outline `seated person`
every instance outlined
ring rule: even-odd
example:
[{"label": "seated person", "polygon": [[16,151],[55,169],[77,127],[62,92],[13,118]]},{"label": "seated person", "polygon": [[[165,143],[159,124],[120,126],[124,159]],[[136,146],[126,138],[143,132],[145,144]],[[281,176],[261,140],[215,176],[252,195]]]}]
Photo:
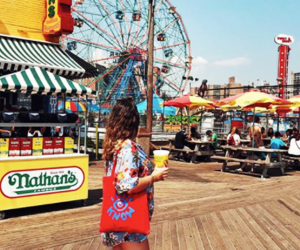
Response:
[{"label": "seated person", "polygon": [[[286,145],[281,138],[281,136],[280,132],[277,131],[275,134],[275,138],[271,140],[270,148],[273,149],[280,149],[284,147],[286,147]],[[277,153],[272,153],[271,156],[273,157],[277,157]]]},{"label": "seated person", "polygon": [[298,129],[294,128],[293,131],[293,135],[292,133],[291,139],[294,138],[296,138],[299,134],[299,133]]},{"label": "seated person", "polygon": [[28,130],[27,137],[41,137],[42,135],[40,131],[38,129],[34,130],[32,130],[34,129],[30,127]]},{"label": "seated person", "polygon": [[262,127],[261,130],[262,138],[267,138],[267,136],[266,131],[264,127]]},{"label": "seated person", "polygon": [[293,132],[293,130],[291,129],[287,129],[286,132],[286,138],[288,141],[289,144],[292,138]]},{"label": "seated person", "polygon": [[[191,132],[188,138],[188,139],[193,141],[195,140],[199,140],[201,139],[201,135],[197,132],[197,127],[192,125],[191,128]],[[188,143],[188,147],[193,150],[194,150],[196,146],[195,143]]]},{"label": "seated person", "polygon": [[[186,140],[188,139],[188,135],[184,132],[186,132],[186,128],[182,128],[175,136],[175,140],[174,145],[176,149],[183,149],[187,151],[192,150],[187,146],[188,142]],[[186,152],[182,152],[184,161],[185,160],[188,161],[190,160],[190,155]],[[181,158],[180,157],[181,152],[178,152],[177,155],[177,159]]]},{"label": "seated person", "polygon": [[184,126],[178,133],[177,132],[175,136],[175,140],[174,144],[175,148],[180,149],[185,149],[189,150],[190,148],[186,146],[186,140],[188,139],[188,135],[184,132],[186,132],[186,128]]},{"label": "seated person", "polygon": [[[262,152],[248,152],[248,157],[245,159],[250,160],[265,160],[266,158],[266,154]],[[263,142],[263,141],[261,137],[261,133],[255,133],[254,136],[254,148],[264,147]],[[240,169],[236,169],[237,172],[241,172],[244,171],[245,167],[247,166],[247,162],[244,162]],[[252,141],[251,144],[252,146]]]},{"label": "seated person", "polygon": [[207,130],[206,133],[207,136],[209,137],[211,137],[207,140],[213,142],[210,145],[211,150],[216,150],[217,148],[218,139],[217,134],[212,132],[211,130]]},{"label": "seated person", "polygon": [[239,130],[235,127],[233,127],[231,131],[232,132],[228,134],[227,139],[227,144],[229,145],[233,145],[237,146],[240,145],[240,139]]},{"label": "seated person", "polygon": [[299,157],[300,155],[300,137],[299,133],[298,133],[295,138],[292,138],[290,144],[288,151],[288,155],[290,156]]},{"label": "seated person", "polygon": [[196,126],[192,126],[191,129],[191,134],[190,135],[191,139],[197,139],[195,140],[201,139],[201,135],[197,132],[197,127]]},{"label": "seated person", "polygon": [[273,139],[272,138],[274,137],[274,133],[273,128],[269,128],[267,134],[267,138]]}]

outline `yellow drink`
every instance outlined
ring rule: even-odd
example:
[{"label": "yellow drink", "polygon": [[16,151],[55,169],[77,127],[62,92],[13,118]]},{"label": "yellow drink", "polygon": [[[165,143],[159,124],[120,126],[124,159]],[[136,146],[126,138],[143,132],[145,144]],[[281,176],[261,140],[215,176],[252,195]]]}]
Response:
[{"label": "yellow drink", "polygon": [[156,150],[152,151],[154,152],[154,162],[156,166],[157,167],[161,168],[166,167],[168,167],[169,151],[165,150]]}]

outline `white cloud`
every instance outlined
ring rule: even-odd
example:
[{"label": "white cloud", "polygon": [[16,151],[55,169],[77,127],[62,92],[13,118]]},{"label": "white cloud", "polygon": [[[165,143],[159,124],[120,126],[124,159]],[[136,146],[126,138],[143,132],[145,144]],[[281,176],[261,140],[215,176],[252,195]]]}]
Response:
[{"label": "white cloud", "polygon": [[208,61],[202,57],[195,57],[197,58],[193,58],[191,67],[192,71],[191,69],[191,75],[197,77],[202,74],[203,74],[205,70],[208,63]]},{"label": "white cloud", "polygon": [[192,69],[196,68],[199,69],[204,69],[205,67],[208,63],[208,61],[202,57],[195,57],[197,58],[193,58],[192,63]]},{"label": "white cloud", "polygon": [[234,66],[249,65],[251,62],[251,60],[245,57],[239,57],[237,58],[229,59],[217,61],[214,62],[215,65],[222,66]]}]

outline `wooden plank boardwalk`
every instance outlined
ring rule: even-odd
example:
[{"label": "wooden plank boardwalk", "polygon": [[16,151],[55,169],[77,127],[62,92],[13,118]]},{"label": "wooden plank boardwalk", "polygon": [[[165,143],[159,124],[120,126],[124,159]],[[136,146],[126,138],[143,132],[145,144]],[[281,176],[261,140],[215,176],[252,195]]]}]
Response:
[{"label": "wooden plank boardwalk", "polygon": [[[300,249],[300,172],[296,171],[289,172],[284,176],[274,171],[274,175],[269,179],[263,180],[253,176],[220,172],[221,165],[217,163],[191,164],[171,161],[170,167],[171,171],[168,180],[155,184],[155,201],[156,205],[149,238],[151,250],[183,250],[218,249]],[[100,215],[102,191],[101,179],[103,171],[101,162],[91,162],[88,206],[84,207],[80,206],[80,202],[74,202],[15,210],[8,213],[9,218],[0,221],[0,249],[19,250],[46,249],[51,250],[87,250],[106,249],[101,243],[98,231]]]}]

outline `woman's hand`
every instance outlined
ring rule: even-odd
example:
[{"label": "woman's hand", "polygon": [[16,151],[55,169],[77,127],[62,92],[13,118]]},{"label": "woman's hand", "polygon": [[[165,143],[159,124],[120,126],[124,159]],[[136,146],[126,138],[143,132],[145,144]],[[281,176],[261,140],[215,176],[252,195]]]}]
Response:
[{"label": "woman's hand", "polygon": [[169,169],[170,168],[161,168],[155,167],[155,168],[152,174],[151,175],[153,178],[153,182],[163,181],[164,179],[168,177]]}]

